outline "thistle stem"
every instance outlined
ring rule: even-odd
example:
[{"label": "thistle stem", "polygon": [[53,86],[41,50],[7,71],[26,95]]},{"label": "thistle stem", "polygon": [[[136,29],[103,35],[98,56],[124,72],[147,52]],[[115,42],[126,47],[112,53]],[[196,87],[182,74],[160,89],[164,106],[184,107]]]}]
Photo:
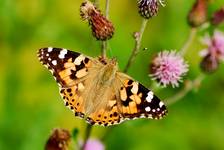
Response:
[{"label": "thistle stem", "polygon": [[191,30],[188,38],[184,45],[180,51],[180,53],[183,57],[184,56],[192,43],[196,35],[197,31],[197,29],[196,28],[192,28]]},{"label": "thistle stem", "polygon": [[89,138],[92,128],[92,125],[88,124],[87,124],[85,132],[84,142],[81,148],[81,150],[84,150],[87,142]]},{"label": "thistle stem", "polygon": [[107,46],[107,41],[102,41],[101,50],[101,54],[102,58],[106,58],[106,54]]},{"label": "thistle stem", "polygon": [[193,81],[188,81],[185,83],[185,87],[179,92],[175,95],[171,97],[166,100],[168,102],[165,104],[170,105],[171,105],[177,102],[187,95],[187,94],[195,88],[198,88],[205,77],[204,74],[202,74],[198,75]]},{"label": "thistle stem", "polygon": [[135,45],[132,51],[132,52],[131,56],[130,56],[127,64],[124,70],[125,74],[126,73],[133,62],[138,54],[140,50],[142,40],[143,34],[147,25],[148,21],[148,19],[143,19],[140,30],[135,37]]},{"label": "thistle stem", "polygon": [[[102,41],[101,54],[103,59],[104,58],[106,57],[107,44],[107,41]],[[110,0],[106,0],[105,11],[105,16],[108,20],[109,16],[109,8]]]}]

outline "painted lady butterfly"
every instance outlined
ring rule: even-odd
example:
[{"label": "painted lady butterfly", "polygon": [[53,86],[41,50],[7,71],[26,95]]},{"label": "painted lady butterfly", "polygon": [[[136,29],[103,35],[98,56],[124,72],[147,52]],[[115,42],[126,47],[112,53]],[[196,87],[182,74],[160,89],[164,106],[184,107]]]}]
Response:
[{"label": "painted lady butterfly", "polygon": [[165,105],[159,98],[154,95],[152,91],[146,88],[141,84],[133,80],[130,76],[118,71],[117,62],[113,59],[93,58],[65,49],[48,47],[50,48],[43,48],[38,51],[38,55],[40,62],[50,70],[58,83],[60,87],[60,93],[64,100],[66,106],[70,108],[75,114],[75,115],[85,119],[89,123],[107,126],[117,124],[129,119],[146,118],[159,119],[166,115],[167,111]]}]

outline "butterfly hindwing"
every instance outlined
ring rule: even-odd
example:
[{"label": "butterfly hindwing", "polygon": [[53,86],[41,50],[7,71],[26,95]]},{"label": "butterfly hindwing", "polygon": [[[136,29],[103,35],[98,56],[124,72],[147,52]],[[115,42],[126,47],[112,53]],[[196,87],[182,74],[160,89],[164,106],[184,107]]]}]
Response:
[{"label": "butterfly hindwing", "polygon": [[118,107],[118,102],[119,96],[117,96],[114,88],[112,88],[110,92],[110,96],[108,98],[107,103],[104,107],[100,109],[95,111],[95,112],[90,114],[87,121],[92,124],[107,126],[112,125],[118,124],[123,121],[123,117],[121,115],[120,111]]},{"label": "butterfly hindwing", "polygon": [[[75,113],[75,116],[80,116],[78,117],[84,118],[84,107],[83,102],[84,100],[82,96],[81,95],[81,94],[85,87],[84,86],[82,82],[79,83],[69,88],[60,88],[60,94],[64,101],[65,105],[66,106]],[[83,87],[80,87],[81,86]]]},{"label": "butterfly hindwing", "polygon": [[164,104],[157,96],[155,96],[153,92],[145,87],[141,84],[135,81],[125,74],[121,73],[118,73],[118,77],[119,78],[115,79],[121,83],[113,82],[112,88],[113,87],[115,87],[111,91],[111,98],[108,99],[106,107],[103,108],[99,110],[97,110],[88,117],[87,121],[92,124],[107,126],[111,125],[118,124],[126,120],[141,118],[161,119],[162,118],[167,114],[166,106]]}]

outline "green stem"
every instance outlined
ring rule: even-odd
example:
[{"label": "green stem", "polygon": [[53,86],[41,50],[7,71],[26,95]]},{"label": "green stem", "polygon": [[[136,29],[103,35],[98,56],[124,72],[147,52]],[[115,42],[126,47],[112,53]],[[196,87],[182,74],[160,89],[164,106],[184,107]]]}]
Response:
[{"label": "green stem", "polygon": [[84,142],[81,148],[81,150],[84,150],[85,147],[90,135],[92,129],[92,125],[88,124],[87,125],[85,132]]},{"label": "green stem", "polygon": [[[102,45],[101,52],[102,58],[105,58],[106,57],[107,45],[107,41],[102,41]],[[110,0],[106,0],[105,11],[105,16],[108,20],[109,16],[109,8]]]},{"label": "green stem", "polygon": [[117,126],[112,126],[108,128],[107,128],[105,132],[101,138],[100,137],[101,141],[105,141],[106,139],[109,135],[115,128]]},{"label": "green stem", "polygon": [[143,34],[147,25],[148,21],[148,19],[143,19],[141,26],[140,31],[139,31],[137,36],[135,36],[135,45],[132,51],[132,52],[131,56],[130,56],[127,64],[124,70],[125,74],[126,73],[133,62],[138,54],[140,50],[142,40]]},{"label": "green stem", "polygon": [[192,81],[187,81],[184,88],[179,92],[175,95],[165,100],[168,102],[165,104],[170,105],[171,105],[177,102],[183,98],[191,91],[195,88],[198,88],[205,77],[204,74],[201,74]]},{"label": "green stem", "polygon": [[191,45],[196,35],[197,31],[197,29],[196,28],[192,28],[191,30],[188,38],[184,45],[180,51],[180,53],[183,57],[184,56]]}]

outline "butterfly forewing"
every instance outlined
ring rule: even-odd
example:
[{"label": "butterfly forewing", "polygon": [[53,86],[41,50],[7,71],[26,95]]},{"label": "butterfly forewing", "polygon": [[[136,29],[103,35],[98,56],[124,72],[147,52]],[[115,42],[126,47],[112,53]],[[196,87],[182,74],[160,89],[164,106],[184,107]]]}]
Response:
[{"label": "butterfly forewing", "polygon": [[[65,49],[48,47],[50,48],[43,48],[38,51],[38,55],[40,62],[50,70],[58,83],[60,87],[60,93],[67,107],[74,111],[75,115],[86,119],[91,124],[95,124],[107,126],[117,124],[129,119],[146,118],[159,119],[166,115],[167,111],[163,102],[159,100],[159,98],[154,95],[153,92],[123,73],[117,72],[112,81],[109,85],[101,87],[101,82],[103,77],[101,72],[108,62],[99,58],[94,59],[83,55],[82,54]],[[106,77],[108,77],[107,73]]]},{"label": "butterfly forewing", "polygon": [[82,94],[85,88],[84,83],[89,72],[87,69],[91,67],[92,63],[88,57],[84,56],[79,53],[75,52],[65,49],[58,48],[54,48],[48,47],[50,48],[43,48],[38,51],[38,56],[40,60],[40,62],[48,68],[52,73],[55,78],[55,80],[59,83],[60,89],[60,93],[64,101],[65,105],[71,109],[73,111],[74,111],[76,116],[84,117],[84,100],[82,96]]},{"label": "butterfly forewing", "polygon": [[75,52],[65,49],[58,48],[54,48],[48,47],[50,48],[43,48],[38,51],[38,56],[40,60],[40,62],[44,65],[52,72],[54,77],[55,77],[57,82],[59,83],[61,87],[70,87],[78,83],[74,81],[78,81],[82,78],[85,77],[88,73],[88,69],[91,65],[90,59],[85,56],[84,56],[79,53]]}]

